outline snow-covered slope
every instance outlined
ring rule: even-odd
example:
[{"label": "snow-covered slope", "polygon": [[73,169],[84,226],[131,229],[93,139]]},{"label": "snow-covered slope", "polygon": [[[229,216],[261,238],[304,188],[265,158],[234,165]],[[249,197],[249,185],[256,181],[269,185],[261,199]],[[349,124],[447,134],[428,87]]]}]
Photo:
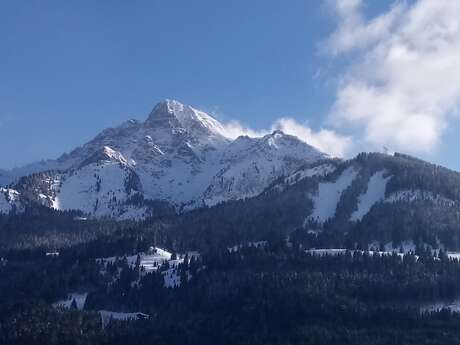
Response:
[{"label": "snow-covered slope", "polygon": [[235,141],[226,137],[224,127],[208,114],[173,100],[166,100],[156,105],[145,122],[130,120],[117,127],[104,130],[91,141],[53,161],[47,161],[2,174],[4,180],[16,179],[20,171],[35,173],[30,177],[18,179],[14,187],[26,198],[60,210],[76,209],[97,217],[106,216],[120,218],[143,218],[149,214],[145,200],[160,200],[168,203],[180,211],[258,195],[279,177],[290,174],[304,165],[328,157],[297,138],[278,131],[260,138],[239,137]]},{"label": "snow-covered slope", "polygon": [[[305,166],[292,174],[278,180],[269,193],[265,193],[269,198],[277,198],[276,193],[280,194],[279,200],[305,200],[304,226],[315,233],[324,228],[334,228],[346,231],[355,227],[364,229],[379,228],[381,233],[386,229],[412,227],[416,228],[422,224],[431,224],[437,230],[449,231],[457,226],[460,212],[460,173],[401,154],[387,155],[376,153],[363,153],[348,161],[327,161]],[[276,199],[271,203],[278,204]],[[382,229],[384,223],[387,227]]]},{"label": "snow-covered slope", "polygon": [[386,186],[391,176],[385,176],[385,171],[380,171],[372,175],[368,183],[366,192],[358,197],[358,207],[356,211],[352,214],[350,220],[353,221],[362,220],[363,217],[369,212],[373,205],[380,201],[384,200],[386,190]]},{"label": "snow-covered slope", "polygon": [[59,210],[80,210],[86,213],[101,217],[105,216],[121,218],[143,218],[146,211],[144,207],[134,208],[126,203],[129,198],[142,192],[136,189],[137,185],[129,186],[126,182],[131,180],[131,176],[135,176],[132,170],[114,161],[102,164],[98,163],[93,163],[75,171],[61,176],[61,177],[53,187],[53,191],[55,195],[52,201],[52,207]]},{"label": "snow-covered slope", "polygon": [[325,156],[307,144],[299,141],[296,137],[286,135],[278,130],[271,134],[260,138],[239,137],[224,151],[220,163],[223,168],[214,176],[210,185],[204,193],[204,203],[209,207],[223,201],[251,197],[259,194],[269,185],[279,177],[294,171],[307,162],[314,162],[324,158]]},{"label": "snow-covered slope", "polygon": [[331,182],[319,183],[317,194],[313,195],[312,197],[314,208],[310,218],[312,220],[322,223],[334,217],[337,206],[343,193],[352,183],[358,174],[358,172],[354,167],[349,167],[339,176],[337,180]]}]

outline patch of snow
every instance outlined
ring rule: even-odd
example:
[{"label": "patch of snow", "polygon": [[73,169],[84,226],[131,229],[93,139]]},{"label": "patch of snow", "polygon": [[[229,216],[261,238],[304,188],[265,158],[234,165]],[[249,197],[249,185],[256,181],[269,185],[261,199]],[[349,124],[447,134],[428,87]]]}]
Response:
[{"label": "patch of snow", "polygon": [[[99,258],[95,261],[103,266],[102,272],[104,272],[108,263],[112,264],[120,260],[126,260],[129,267],[131,268],[135,268],[138,257],[140,258],[140,263],[139,265],[141,269],[139,279],[131,284],[134,286],[138,284],[142,276],[149,273],[156,272],[164,268],[163,264],[167,264],[167,269],[161,272],[164,279],[164,286],[168,288],[173,288],[181,286],[181,279],[178,270],[180,264],[184,263],[185,255],[181,254],[178,254],[176,259],[172,259],[172,254],[169,252],[160,248],[152,247],[148,254],[144,253],[140,253],[136,255],[116,257]],[[192,257],[196,258],[200,256],[198,252],[190,252],[188,257],[190,261]]]},{"label": "patch of snow", "polygon": [[[372,251],[354,250],[350,250],[342,248],[336,248],[332,249],[312,249],[306,250],[306,253],[315,256],[336,256],[345,255],[348,251],[353,257],[357,253],[363,254],[366,253],[370,256],[379,255],[392,255],[396,254],[401,258],[403,258],[405,254],[404,253],[400,253],[396,251]],[[418,259],[418,256],[415,257]]]},{"label": "patch of snow", "polygon": [[89,293],[83,292],[85,293],[81,293],[74,292],[74,293],[69,293],[67,299],[58,301],[59,302],[53,303],[53,306],[59,308],[57,307],[68,309],[70,309],[73,302],[75,299],[76,305],[78,310],[83,310],[85,305],[88,294]]},{"label": "patch of snow", "polygon": [[460,260],[460,253],[458,252],[448,252],[447,255],[450,259],[455,259]]},{"label": "patch of snow", "polygon": [[306,250],[306,253],[310,254],[314,256],[333,256],[344,255],[347,251],[347,249],[339,248],[335,248],[333,249],[312,249]]},{"label": "patch of snow", "polygon": [[352,213],[350,220],[353,221],[359,221],[369,212],[373,205],[385,199],[386,186],[391,177],[391,176],[384,177],[386,171],[380,171],[372,175],[368,183],[367,189],[365,193],[359,196],[358,201],[358,207],[356,211]]},{"label": "patch of snow", "polygon": [[284,179],[284,183],[288,185],[292,185],[306,178],[318,176],[322,177],[327,175],[335,171],[336,167],[331,164],[327,163],[311,168],[301,169],[289,176]]},{"label": "patch of snow", "polygon": [[[406,254],[411,252],[415,252],[416,246],[416,244],[411,240],[405,240],[407,241],[403,241],[398,245],[392,243],[394,242],[389,242],[384,244],[384,251],[389,252],[400,252],[402,248],[402,252]],[[381,244],[378,240],[373,242],[368,245],[369,249],[374,248],[381,248]]]},{"label": "patch of snow", "polygon": [[442,301],[434,303],[426,304],[420,306],[420,311],[423,312],[437,312],[442,310],[443,309],[448,309],[453,312],[458,313],[460,312],[460,300],[459,299],[455,300],[446,302]]},{"label": "patch of snow", "polygon": [[[265,241],[258,241],[256,242],[250,242],[246,243],[246,246],[256,248],[263,248],[267,246],[269,242]],[[229,252],[236,252],[240,250],[244,246],[243,244],[239,244],[232,247],[227,248]]]},{"label": "patch of snow", "polygon": [[456,205],[455,201],[444,197],[438,194],[434,194],[433,192],[421,190],[404,190],[400,191],[394,192],[385,199],[384,201],[388,203],[403,202],[411,203],[417,201],[429,201],[438,206],[447,207],[453,207]]},{"label": "patch of snow", "polygon": [[122,312],[118,312],[103,310],[99,310],[99,315],[100,313],[103,328],[108,325],[111,321],[115,320],[122,321],[130,321],[149,318],[150,317],[146,314],[139,312],[126,313]]},{"label": "patch of snow", "polygon": [[314,206],[312,214],[307,218],[322,223],[334,217],[338,203],[342,194],[352,183],[359,172],[353,167],[349,167],[343,171],[336,181],[332,182],[319,183],[317,194],[312,196],[313,204]]},{"label": "patch of snow", "polygon": [[388,242],[390,243],[385,244],[385,251],[397,251],[399,252],[402,248],[403,253],[415,252],[416,246],[416,245],[413,240],[409,240],[407,241],[403,241],[398,245],[393,244],[393,242]]},{"label": "patch of snow", "polygon": [[[156,271],[165,263],[171,261],[172,254],[164,250],[159,248],[155,248],[151,254],[139,253],[140,261],[140,266],[144,271],[146,273]],[[106,266],[108,262],[112,264],[116,261],[121,259],[126,258],[128,264],[131,268],[135,267],[137,261],[138,255],[130,255],[132,256],[120,257],[115,257],[99,258],[95,261]],[[183,259],[178,259],[177,261],[183,262]],[[177,263],[173,260],[173,264]]]},{"label": "patch of snow", "polygon": [[114,150],[110,147],[109,146],[105,146],[103,150],[104,154],[109,158],[112,160],[118,161],[122,163],[122,164],[129,165],[128,160],[124,157],[122,153]]}]

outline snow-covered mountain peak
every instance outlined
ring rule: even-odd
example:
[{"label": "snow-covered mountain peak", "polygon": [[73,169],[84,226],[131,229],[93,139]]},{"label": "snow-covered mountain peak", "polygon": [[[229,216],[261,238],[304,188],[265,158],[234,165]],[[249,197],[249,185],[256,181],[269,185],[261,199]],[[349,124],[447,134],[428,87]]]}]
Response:
[{"label": "snow-covered mountain peak", "polygon": [[276,130],[273,132],[263,137],[262,140],[271,150],[275,150],[280,151],[284,154],[286,154],[300,159],[305,158],[307,151],[311,160],[317,160],[321,159],[330,158],[328,155],[323,153],[314,147],[305,142],[301,140],[297,137],[292,135],[287,134],[280,130]]},{"label": "snow-covered mountain peak", "polygon": [[286,135],[283,131],[279,129],[275,129],[270,135],[274,137],[281,137],[285,135]]},{"label": "snow-covered mountain peak", "polygon": [[[307,163],[326,158],[322,153],[297,138],[278,131],[258,138],[243,136],[233,140],[225,135],[224,126],[216,119],[204,112],[174,100],[165,100],[156,105],[145,121],[129,120],[116,127],[103,130],[92,140],[55,160],[34,166],[32,172],[50,172],[36,175],[25,184],[17,184],[18,191],[34,200],[39,200],[42,204],[63,210],[76,208],[97,216],[107,216],[119,217],[126,212],[128,206],[136,210],[146,210],[144,204],[128,205],[134,194],[138,200],[159,200],[170,203],[178,210],[193,208],[257,195],[279,177],[291,173]],[[9,172],[0,172],[0,181],[10,179]]]},{"label": "snow-covered mountain peak", "polygon": [[161,127],[171,127],[175,128],[177,127],[181,127],[181,124],[178,120],[175,114],[183,110],[183,105],[179,106],[180,103],[173,101],[167,100],[157,103],[147,118],[145,125],[154,128]]},{"label": "snow-covered mountain peak", "polygon": [[267,143],[268,145],[273,147],[275,148],[279,148],[279,144],[283,144],[283,142],[298,142],[299,140],[295,137],[286,135],[285,133],[280,130],[276,130],[271,133],[266,135],[263,137],[263,141]]},{"label": "snow-covered mountain peak", "polygon": [[173,114],[179,113],[184,111],[184,107],[185,108],[190,106],[185,105],[178,101],[173,99],[165,99],[157,104],[154,108],[153,112],[156,110],[161,111],[165,111],[170,113]]},{"label": "snow-covered mountain peak", "polygon": [[218,121],[208,114],[204,112],[183,104],[175,100],[171,100],[167,99],[157,104],[150,114],[145,124],[152,127],[164,126],[176,128],[179,127],[184,129],[196,135],[210,135],[222,137],[225,137],[225,133],[223,125]]},{"label": "snow-covered mountain peak", "polygon": [[273,146],[276,146],[276,144],[298,144],[303,141],[298,138],[295,136],[287,134],[282,131],[278,129],[264,136],[263,139],[264,141]]},{"label": "snow-covered mountain peak", "polygon": [[328,156],[294,136],[286,134],[279,130],[275,130],[275,131],[262,137],[255,137],[241,136],[232,142],[224,157],[222,158],[235,158],[248,155],[251,156],[255,155],[269,157],[279,157],[290,158],[309,161],[313,161],[328,158]]}]

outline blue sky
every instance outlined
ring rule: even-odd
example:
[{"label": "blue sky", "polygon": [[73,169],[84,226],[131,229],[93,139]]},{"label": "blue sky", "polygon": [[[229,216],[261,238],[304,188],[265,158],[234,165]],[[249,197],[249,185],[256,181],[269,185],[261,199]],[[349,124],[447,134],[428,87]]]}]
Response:
[{"label": "blue sky", "polygon": [[[358,97],[356,103],[372,89],[373,77],[356,69],[379,44],[386,44],[399,32],[402,21],[409,18],[417,4],[407,3],[398,12],[385,1],[364,3],[358,0],[317,1],[293,0],[286,2],[276,0],[188,1],[183,0],[121,1],[7,1],[0,2],[0,168],[9,168],[45,158],[54,158],[89,140],[104,128],[117,125],[130,118],[144,119],[157,101],[167,98],[173,98],[214,114],[223,122],[238,121],[241,131],[265,131],[281,123],[279,118],[284,118],[283,126],[327,150],[335,150],[348,157],[361,150],[378,150],[384,145],[408,152],[460,170],[456,147],[460,146],[458,119],[453,115],[457,103],[457,90],[446,90],[453,97],[425,106],[430,109],[446,102],[451,106],[426,115],[412,114],[421,104],[395,104],[391,111],[398,114],[381,135],[372,132],[387,114],[380,115],[382,101],[392,103],[395,79],[384,79],[385,91],[370,95],[369,113],[363,114],[342,99],[346,96]],[[372,26],[376,19],[391,17],[397,18],[376,34]],[[418,119],[430,123],[423,127],[420,134],[414,134],[410,129],[418,126]],[[348,20],[361,32],[347,32]],[[361,43],[344,44],[350,36]],[[392,126],[406,131],[393,135]],[[429,84],[416,95],[426,95]],[[356,85],[367,85],[357,95]],[[414,92],[412,86],[400,92]],[[386,62],[381,59],[376,62],[386,66]]]}]

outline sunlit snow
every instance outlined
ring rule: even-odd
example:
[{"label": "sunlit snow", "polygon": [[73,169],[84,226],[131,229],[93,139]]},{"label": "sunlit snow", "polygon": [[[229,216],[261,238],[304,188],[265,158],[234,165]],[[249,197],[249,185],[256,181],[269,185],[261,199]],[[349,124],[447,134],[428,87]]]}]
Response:
[{"label": "sunlit snow", "polygon": [[336,181],[332,182],[320,183],[318,186],[318,193],[312,197],[314,208],[312,213],[309,218],[310,219],[317,221],[321,223],[326,221],[329,219],[334,217],[338,203],[343,192],[350,186],[357,175],[358,171],[352,167],[345,169]]},{"label": "sunlit snow", "polygon": [[386,186],[391,177],[392,176],[384,176],[386,171],[380,171],[372,175],[368,183],[366,192],[358,197],[358,207],[356,211],[352,213],[350,220],[353,221],[359,221],[369,212],[373,205],[385,198]]}]

